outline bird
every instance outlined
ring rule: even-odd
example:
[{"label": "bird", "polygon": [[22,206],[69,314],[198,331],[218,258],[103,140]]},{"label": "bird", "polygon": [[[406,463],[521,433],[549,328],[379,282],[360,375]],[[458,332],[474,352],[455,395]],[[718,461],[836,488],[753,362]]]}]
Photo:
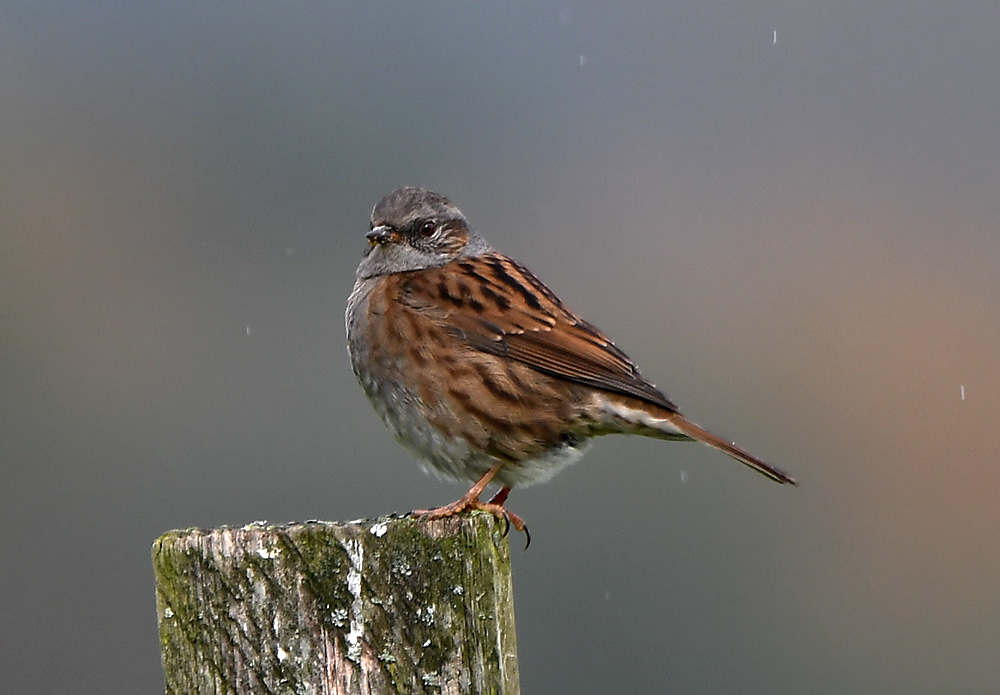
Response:
[{"label": "bird", "polygon": [[[796,484],[790,475],[689,420],[661,390],[642,377],[635,363],[598,328],[578,316],[525,266],[494,249],[447,197],[423,188],[403,187],[388,193],[372,208],[367,243],[345,313],[348,350],[353,372],[378,415],[401,444],[415,454],[424,469],[445,478],[473,482],[469,491],[454,503],[413,513],[429,520],[477,510],[489,513],[528,535],[523,519],[504,507],[511,489],[544,482],[581,457],[592,438],[612,434],[640,435],[659,439],[702,442],[780,484]],[[489,501],[479,499],[491,482],[501,486]]]}]

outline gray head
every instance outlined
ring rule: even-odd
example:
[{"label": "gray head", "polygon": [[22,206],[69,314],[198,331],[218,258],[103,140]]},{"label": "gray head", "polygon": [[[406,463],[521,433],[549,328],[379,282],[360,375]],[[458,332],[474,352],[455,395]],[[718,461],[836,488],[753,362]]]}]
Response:
[{"label": "gray head", "polygon": [[389,193],[376,204],[371,214],[371,230],[366,236],[370,245],[357,271],[359,277],[363,278],[443,266],[456,258],[480,255],[492,249],[469,225],[461,211],[444,196],[421,188],[405,187]]}]

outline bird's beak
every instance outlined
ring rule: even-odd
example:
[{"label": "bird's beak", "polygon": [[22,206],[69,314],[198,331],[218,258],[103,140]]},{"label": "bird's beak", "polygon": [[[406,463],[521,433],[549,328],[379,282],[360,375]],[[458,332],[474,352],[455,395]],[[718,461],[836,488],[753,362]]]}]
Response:
[{"label": "bird's beak", "polygon": [[399,234],[389,226],[384,225],[373,228],[366,236],[366,237],[372,247],[390,242],[394,242],[399,240]]}]

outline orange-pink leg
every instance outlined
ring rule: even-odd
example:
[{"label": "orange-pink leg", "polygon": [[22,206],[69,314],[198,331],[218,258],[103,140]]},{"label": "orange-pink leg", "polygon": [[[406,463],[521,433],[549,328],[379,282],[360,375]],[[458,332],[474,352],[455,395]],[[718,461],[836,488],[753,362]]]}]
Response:
[{"label": "orange-pink leg", "polygon": [[430,510],[414,510],[414,514],[424,519],[437,519],[449,517],[467,511],[484,511],[509,524],[526,535],[526,548],[530,541],[530,535],[523,520],[517,515],[504,508],[504,504],[511,491],[510,487],[504,486],[487,502],[480,501],[479,497],[492,480],[505,462],[499,461],[484,474],[462,498],[450,504]]}]

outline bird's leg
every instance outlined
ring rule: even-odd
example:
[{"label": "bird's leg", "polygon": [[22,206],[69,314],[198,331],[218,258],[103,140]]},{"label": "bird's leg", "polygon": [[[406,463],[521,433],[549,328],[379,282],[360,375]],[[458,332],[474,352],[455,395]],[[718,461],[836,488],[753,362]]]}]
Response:
[{"label": "bird's leg", "polygon": [[529,544],[530,538],[525,523],[520,517],[504,508],[504,504],[511,490],[508,486],[503,486],[489,502],[482,502],[479,498],[505,462],[501,460],[494,464],[473,486],[462,498],[450,504],[438,508],[427,510],[414,510],[414,514],[421,518],[430,520],[445,518],[467,511],[483,511],[489,513],[520,531],[525,533]]},{"label": "bird's leg", "polygon": [[438,508],[427,510],[414,510],[415,515],[428,519],[437,519],[452,516],[467,510],[481,509],[485,505],[480,501],[479,497],[503,465],[504,461],[498,461],[484,474],[462,498],[450,504]]},{"label": "bird's leg", "polygon": [[485,505],[491,508],[496,508],[502,511],[509,523],[516,529],[528,535],[525,523],[519,516],[506,509],[504,505],[511,491],[511,487],[504,485]]},{"label": "bird's leg", "polygon": [[503,506],[511,491],[511,487],[503,487],[490,499],[489,504],[494,504],[499,506]]},{"label": "bird's leg", "polygon": [[526,541],[525,550],[530,544],[530,534],[522,518],[510,511],[503,506],[511,491],[510,486],[503,486],[490,500],[486,506],[498,508],[504,515],[507,522],[519,531],[524,533],[526,537]]}]

